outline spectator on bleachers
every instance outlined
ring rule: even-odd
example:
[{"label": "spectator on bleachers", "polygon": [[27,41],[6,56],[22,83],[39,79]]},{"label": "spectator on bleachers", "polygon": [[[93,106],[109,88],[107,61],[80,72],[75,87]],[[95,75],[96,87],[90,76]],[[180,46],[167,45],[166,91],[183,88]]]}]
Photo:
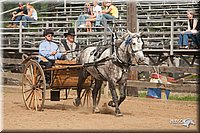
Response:
[{"label": "spectator on bleachers", "polygon": [[87,0],[84,6],[84,13],[83,11],[84,14],[79,16],[77,20],[77,26],[81,28],[82,27],[84,27],[85,22],[86,24],[86,19],[90,17],[90,15],[94,14],[92,12],[92,7],[88,1]]},{"label": "spectator on bleachers", "polygon": [[16,11],[12,12],[12,19],[10,20],[15,21],[6,26],[8,28],[17,28],[17,25],[20,23],[18,21],[22,20],[22,16],[25,15],[29,14],[27,12],[26,6],[25,8],[22,3],[19,3],[18,6],[19,7]]},{"label": "spectator on bleachers", "polygon": [[106,7],[108,7],[104,10],[102,10],[102,13],[97,15],[96,22],[95,26],[97,27],[101,27],[100,23],[101,23],[105,26],[104,20],[112,20],[118,18],[118,11],[117,7],[112,4],[111,0],[106,0]]},{"label": "spectator on bleachers", "polygon": [[195,12],[193,10],[189,10],[187,11],[188,23],[188,29],[185,31],[181,32],[180,36],[179,34],[179,38],[178,42],[179,48],[189,48],[188,45],[188,39],[191,38],[193,42],[197,45],[198,45],[196,36],[194,35],[198,33],[197,32],[196,28],[198,20],[195,18],[194,17]]},{"label": "spectator on bleachers", "polygon": [[93,5],[92,12],[93,10],[93,15],[89,16],[91,17],[87,19],[86,20],[87,31],[90,32],[92,31],[92,27],[91,29],[92,25],[92,22],[95,22],[96,20],[97,15],[101,13],[102,11],[101,5],[100,7],[98,4],[98,0],[93,0]]},{"label": "spectator on bleachers", "polygon": [[26,3],[27,11],[28,11],[28,15],[26,15],[22,17],[22,21],[26,21],[22,23],[23,28],[24,27],[27,27],[27,21],[36,21],[38,18],[36,9],[29,3]]},{"label": "spectator on bleachers", "polygon": [[102,10],[106,10],[107,6],[106,5],[106,0],[103,0],[101,5],[102,9]]},{"label": "spectator on bleachers", "polygon": [[74,60],[75,62],[77,55],[78,57],[79,44],[75,43],[74,38],[75,38],[75,34],[74,30],[70,29],[70,30],[67,31],[69,32],[64,33],[65,40],[64,38],[61,42],[63,46],[60,47],[60,51],[65,51],[69,52],[65,55],[65,59],[68,60]]}]

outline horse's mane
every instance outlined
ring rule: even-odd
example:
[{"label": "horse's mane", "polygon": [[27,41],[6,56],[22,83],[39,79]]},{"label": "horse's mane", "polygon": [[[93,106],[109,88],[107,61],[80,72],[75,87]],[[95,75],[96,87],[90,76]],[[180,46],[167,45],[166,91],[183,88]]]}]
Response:
[{"label": "horse's mane", "polygon": [[82,48],[81,51],[82,51],[89,47],[99,47],[97,46],[106,47],[110,44],[108,43],[107,43],[103,45],[98,45],[95,43],[93,44],[87,45]]}]

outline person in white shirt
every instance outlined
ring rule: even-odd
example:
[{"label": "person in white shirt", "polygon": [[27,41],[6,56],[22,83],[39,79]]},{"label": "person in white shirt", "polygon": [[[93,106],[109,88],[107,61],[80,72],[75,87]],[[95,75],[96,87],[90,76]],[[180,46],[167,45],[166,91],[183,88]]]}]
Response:
[{"label": "person in white shirt", "polygon": [[38,18],[36,9],[29,3],[26,3],[27,11],[28,11],[28,15],[24,15],[22,18],[22,21],[24,21],[22,24],[23,27],[27,27],[27,21],[36,21]]}]

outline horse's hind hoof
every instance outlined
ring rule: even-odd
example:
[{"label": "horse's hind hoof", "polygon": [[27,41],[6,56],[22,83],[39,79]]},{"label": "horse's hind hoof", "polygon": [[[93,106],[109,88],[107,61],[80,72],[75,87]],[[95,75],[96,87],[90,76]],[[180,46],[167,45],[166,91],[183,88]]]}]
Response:
[{"label": "horse's hind hoof", "polygon": [[113,101],[109,101],[108,105],[112,107],[115,107],[115,103]]},{"label": "horse's hind hoof", "polygon": [[80,99],[76,99],[73,101],[73,105],[77,107],[81,104],[81,103]]},{"label": "horse's hind hoof", "polygon": [[93,108],[93,113],[100,113],[100,111],[98,107],[97,106],[94,110]]}]

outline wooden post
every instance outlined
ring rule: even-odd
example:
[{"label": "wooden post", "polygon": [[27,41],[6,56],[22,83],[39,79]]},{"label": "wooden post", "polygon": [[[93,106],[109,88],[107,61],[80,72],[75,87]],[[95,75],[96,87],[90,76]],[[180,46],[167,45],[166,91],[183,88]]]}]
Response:
[{"label": "wooden post", "polygon": [[132,32],[136,32],[137,30],[137,14],[136,1],[134,0],[135,1],[130,0],[126,1],[128,2],[127,5],[127,26],[128,30]]},{"label": "wooden post", "polygon": [[[133,32],[137,32],[137,24],[138,26],[137,21],[138,23],[137,18],[137,14],[136,1],[128,0],[127,7],[127,27],[129,31]],[[127,87],[127,95],[130,96],[138,96],[138,88],[136,87],[129,87],[131,86]],[[136,69],[131,69],[130,72],[129,79],[134,80],[138,80],[138,71],[137,73]]]}]

